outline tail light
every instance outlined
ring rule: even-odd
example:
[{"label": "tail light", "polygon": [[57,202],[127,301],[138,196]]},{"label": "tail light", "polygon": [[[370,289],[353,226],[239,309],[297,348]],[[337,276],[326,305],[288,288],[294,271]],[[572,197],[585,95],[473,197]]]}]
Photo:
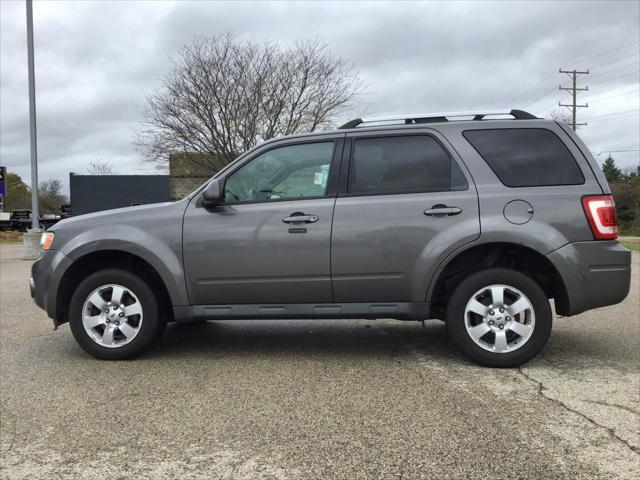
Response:
[{"label": "tail light", "polygon": [[615,207],[615,203],[612,195],[595,195],[593,196],[586,196],[582,198],[582,205],[595,239],[598,240],[605,240],[616,239],[618,236],[618,228]]}]

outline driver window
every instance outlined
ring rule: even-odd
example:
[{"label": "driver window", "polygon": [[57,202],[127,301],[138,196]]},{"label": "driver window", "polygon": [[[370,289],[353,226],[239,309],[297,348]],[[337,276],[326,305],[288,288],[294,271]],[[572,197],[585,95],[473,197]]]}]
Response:
[{"label": "driver window", "polygon": [[323,142],[310,144],[292,145],[273,149],[260,155],[231,175],[225,182],[224,195],[224,201],[228,204],[244,202],[259,202],[272,200],[291,199],[322,196],[326,193],[334,142]]}]

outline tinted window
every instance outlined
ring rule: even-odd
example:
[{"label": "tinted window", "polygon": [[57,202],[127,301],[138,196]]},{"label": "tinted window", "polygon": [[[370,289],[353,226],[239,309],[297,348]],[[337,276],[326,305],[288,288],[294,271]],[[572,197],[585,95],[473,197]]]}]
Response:
[{"label": "tinted window", "polygon": [[584,178],[573,156],[560,139],[551,131],[544,129],[498,129],[496,130],[480,130],[466,131],[462,133],[488,164],[504,185],[511,187],[541,186],[558,185],[571,185],[584,183]]},{"label": "tinted window", "polygon": [[467,185],[464,175],[456,163],[452,160],[435,139],[429,136],[407,136],[403,137],[390,137],[359,139],[355,140],[349,180],[349,193],[395,193],[430,192],[467,189]]},{"label": "tinted window", "polygon": [[326,192],[334,143],[330,142],[316,143],[286,146],[270,150],[258,156],[232,174],[225,182],[224,197],[226,203],[253,202],[323,196]]}]

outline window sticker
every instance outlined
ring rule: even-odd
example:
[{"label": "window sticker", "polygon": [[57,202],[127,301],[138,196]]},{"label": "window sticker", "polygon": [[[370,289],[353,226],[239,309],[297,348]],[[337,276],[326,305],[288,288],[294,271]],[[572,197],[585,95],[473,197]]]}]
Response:
[{"label": "window sticker", "polygon": [[314,176],[314,183],[315,185],[319,185],[323,188],[325,188],[327,184],[328,180],[329,172],[329,166],[330,165],[326,164],[321,166],[321,170],[320,172],[316,172]]}]

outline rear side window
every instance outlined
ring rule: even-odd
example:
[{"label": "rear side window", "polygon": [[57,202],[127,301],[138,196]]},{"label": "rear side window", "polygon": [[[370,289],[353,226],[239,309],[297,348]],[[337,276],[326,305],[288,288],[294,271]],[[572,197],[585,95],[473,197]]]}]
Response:
[{"label": "rear side window", "polygon": [[465,131],[463,135],[483,158],[504,185],[511,187],[548,186],[559,185],[574,185],[584,183],[584,177],[572,154],[558,137],[551,131],[544,129],[521,129],[494,129]]},{"label": "rear side window", "polygon": [[423,135],[355,139],[349,179],[349,194],[369,194],[433,192],[455,190],[465,190],[469,187],[460,168],[449,156],[434,138]]}]

